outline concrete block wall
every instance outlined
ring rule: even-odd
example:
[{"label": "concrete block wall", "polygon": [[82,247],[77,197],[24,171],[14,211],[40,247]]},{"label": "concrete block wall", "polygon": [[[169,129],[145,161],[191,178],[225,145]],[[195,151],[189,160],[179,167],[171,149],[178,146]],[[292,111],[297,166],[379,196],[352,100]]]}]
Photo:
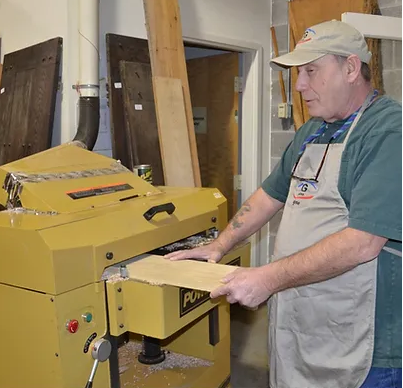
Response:
[{"label": "concrete block wall", "polygon": [[[272,95],[271,102],[272,107],[271,128],[271,167],[274,168],[279,161],[284,150],[289,142],[293,139],[295,131],[291,122],[277,118],[277,109],[278,105],[281,101],[281,95],[277,72],[272,72],[272,78],[271,91]],[[382,40],[381,46],[382,50],[383,77],[385,93],[402,102],[402,41]],[[288,0],[273,0],[272,5],[272,24],[275,28],[278,46],[280,55],[287,52],[288,48]],[[402,17],[402,0],[378,0],[382,16]],[[269,253],[271,257],[273,251],[275,238],[281,218],[281,214],[277,214],[269,225]],[[288,78],[288,72],[284,71],[283,75],[287,88]]]}]

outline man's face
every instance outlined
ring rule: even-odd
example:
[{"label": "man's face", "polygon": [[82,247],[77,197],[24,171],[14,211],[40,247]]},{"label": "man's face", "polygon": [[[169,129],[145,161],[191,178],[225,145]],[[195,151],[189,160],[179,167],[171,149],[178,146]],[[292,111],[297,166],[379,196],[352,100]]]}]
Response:
[{"label": "man's face", "polygon": [[329,122],[332,122],[342,118],[345,108],[349,101],[349,84],[346,77],[345,65],[341,63],[332,55],[327,55],[319,59],[306,65],[298,67],[298,77],[296,85],[296,89],[300,92],[307,105],[310,115],[314,117],[319,117]]}]

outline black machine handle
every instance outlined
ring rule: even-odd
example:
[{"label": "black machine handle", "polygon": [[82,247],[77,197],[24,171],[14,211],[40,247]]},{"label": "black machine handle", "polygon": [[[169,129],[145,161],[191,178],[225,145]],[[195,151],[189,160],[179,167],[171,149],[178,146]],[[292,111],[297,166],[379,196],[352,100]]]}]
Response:
[{"label": "black machine handle", "polygon": [[176,208],[172,202],[171,202],[163,204],[152,207],[142,215],[148,221],[149,221],[157,214],[162,212],[166,212],[170,215],[174,212]]}]

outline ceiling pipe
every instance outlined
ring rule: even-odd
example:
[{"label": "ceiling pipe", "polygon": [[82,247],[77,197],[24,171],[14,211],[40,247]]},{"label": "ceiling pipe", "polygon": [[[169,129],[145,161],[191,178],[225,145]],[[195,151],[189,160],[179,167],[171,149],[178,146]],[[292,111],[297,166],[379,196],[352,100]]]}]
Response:
[{"label": "ceiling pipe", "polygon": [[98,137],[100,117],[99,82],[99,6],[100,0],[79,0],[79,79],[78,84],[74,86],[79,94],[79,120],[77,132],[72,142],[82,142],[88,150],[92,150]]}]

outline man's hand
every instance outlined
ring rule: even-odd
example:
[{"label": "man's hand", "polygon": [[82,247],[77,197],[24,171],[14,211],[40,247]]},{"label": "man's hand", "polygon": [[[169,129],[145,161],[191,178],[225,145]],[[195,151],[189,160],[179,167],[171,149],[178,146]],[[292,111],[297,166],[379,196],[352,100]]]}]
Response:
[{"label": "man's hand", "polygon": [[224,248],[216,241],[215,241],[207,245],[195,248],[188,250],[184,250],[173,252],[164,256],[164,258],[171,260],[196,259],[201,260],[206,260],[211,263],[216,263],[221,260],[225,253]]},{"label": "man's hand", "polygon": [[269,281],[267,272],[268,266],[256,268],[240,268],[229,274],[221,280],[225,284],[217,288],[211,292],[210,297],[213,299],[222,296],[226,296],[227,301],[230,303],[238,303],[243,306],[251,308],[255,308],[268,299],[273,293],[268,285]]}]

